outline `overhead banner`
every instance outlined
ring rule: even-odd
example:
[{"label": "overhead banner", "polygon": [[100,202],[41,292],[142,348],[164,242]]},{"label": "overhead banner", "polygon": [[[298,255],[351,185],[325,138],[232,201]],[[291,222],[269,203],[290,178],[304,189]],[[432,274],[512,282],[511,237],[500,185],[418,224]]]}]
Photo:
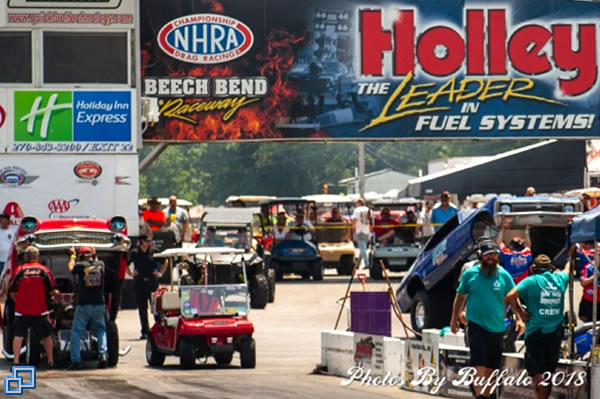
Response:
[{"label": "overhead banner", "polygon": [[448,0],[441,1],[265,0],[240,1],[232,0],[148,0],[141,3],[142,56],[142,96],[159,98],[160,121],[149,126],[143,137],[145,141],[288,140],[464,139],[537,138],[587,138],[600,136],[600,83],[599,75],[600,9],[597,3],[566,0],[515,0],[499,2]]},{"label": "overhead banner", "polygon": [[0,148],[4,151],[18,153],[136,153],[136,116],[134,90],[71,90],[67,89],[13,90],[0,90]]},{"label": "overhead banner", "polygon": [[137,202],[139,187],[137,155],[76,155],[54,154],[50,156],[43,154],[28,155],[14,154],[5,154],[0,157],[0,213],[5,212],[12,216],[13,223],[18,224],[22,217],[32,215],[40,219],[57,218],[109,218],[117,214],[127,218],[129,234],[137,234],[138,224]]}]

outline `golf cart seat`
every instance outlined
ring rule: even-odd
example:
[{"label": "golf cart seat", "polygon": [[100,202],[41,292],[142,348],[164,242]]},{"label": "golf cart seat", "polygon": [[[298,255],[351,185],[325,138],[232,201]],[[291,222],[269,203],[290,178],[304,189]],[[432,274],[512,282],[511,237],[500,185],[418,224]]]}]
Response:
[{"label": "golf cart seat", "polygon": [[161,308],[165,315],[165,319],[167,326],[175,328],[177,325],[179,319],[179,315],[180,305],[179,296],[177,292],[165,292],[161,297]]}]

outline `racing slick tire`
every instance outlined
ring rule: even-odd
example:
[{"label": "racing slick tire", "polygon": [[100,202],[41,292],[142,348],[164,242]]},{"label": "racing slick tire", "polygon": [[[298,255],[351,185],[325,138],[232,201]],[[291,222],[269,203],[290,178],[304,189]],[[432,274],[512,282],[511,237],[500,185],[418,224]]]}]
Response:
[{"label": "racing slick tire", "polygon": [[14,303],[11,298],[7,298],[4,308],[3,321],[3,327],[2,331],[4,352],[7,354],[12,354],[13,349],[12,348],[14,335],[14,331],[12,327],[14,318]]},{"label": "racing slick tire", "polygon": [[215,360],[218,365],[229,365],[231,362],[233,358],[233,352],[219,352],[221,353],[216,353],[214,356]]},{"label": "racing slick tire", "polygon": [[[372,263],[370,270],[370,277],[375,280],[382,280],[383,278],[383,274],[380,263],[381,258],[373,258]],[[383,260],[387,269],[387,263],[385,259]]]},{"label": "racing slick tire", "polygon": [[314,281],[319,281],[323,280],[324,272],[324,267],[323,262],[319,260],[311,264],[311,275]]},{"label": "racing slick tire", "polygon": [[108,320],[106,323],[106,333],[108,353],[108,361],[107,363],[108,367],[115,367],[119,360],[119,335],[118,328],[115,322]]},{"label": "racing slick tire", "polygon": [[241,341],[240,346],[240,353],[241,367],[244,368],[252,368],[252,369],[256,367],[256,361],[255,340],[251,338],[246,338]]},{"label": "racing slick tire", "polygon": [[275,299],[276,289],[276,279],[275,270],[271,268],[269,268],[267,273],[268,289],[269,287],[268,294],[268,301],[269,303],[273,303]]},{"label": "racing slick tire", "polygon": [[340,260],[340,262],[337,268],[337,271],[338,275],[343,276],[343,275],[347,276],[351,275],[354,268],[354,259],[352,255],[343,255]]},{"label": "racing slick tire", "polygon": [[435,288],[429,291],[421,290],[415,294],[410,310],[412,327],[415,331],[420,332],[424,329],[433,328],[442,328],[449,324],[449,319],[448,312],[453,300],[441,289],[436,290]]},{"label": "racing slick tire", "polygon": [[264,309],[268,303],[269,287],[268,282],[265,276],[261,273],[254,276],[253,281],[251,293],[251,308],[256,309]]},{"label": "racing slick tire", "polygon": [[149,366],[154,366],[154,367],[163,365],[165,360],[165,354],[159,352],[157,347],[154,341],[152,334],[148,334],[145,353],[146,353],[146,360]]},{"label": "racing slick tire", "polygon": [[182,338],[179,343],[179,347],[180,367],[183,369],[190,369],[194,367],[196,358],[195,353],[195,347],[194,342],[186,338]]},{"label": "racing slick tire", "polygon": [[26,343],[27,347],[25,354],[25,362],[30,366],[38,366],[40,361],[41,349],[41,343],[39,338],[33,329],[30,328],[27,332],[27,339]]}]

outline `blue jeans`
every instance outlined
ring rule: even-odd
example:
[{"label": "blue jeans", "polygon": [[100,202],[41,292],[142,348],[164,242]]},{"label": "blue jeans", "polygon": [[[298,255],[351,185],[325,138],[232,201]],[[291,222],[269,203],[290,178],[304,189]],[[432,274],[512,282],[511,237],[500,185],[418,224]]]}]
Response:
[{"label": "blue jeans", "polygon": [[370,235],[362,233],[357,233],[356,236],[357,243],[360,251],[360,255],[364,263],[364,268],[369,268],[369,259],[367,249],[368,242],[370,237]]},{"label": "blue jeans", "polygon": [[105,305],[77,305],[74,317],[70,343],[70,354],[72,363],[76,363],[81,362],[81,353],[80,351],[81,337],[89,322],[92,331],[94,331],[98,341],[98,346],[99,358],[107,353],[107,342],[105,320]]}]

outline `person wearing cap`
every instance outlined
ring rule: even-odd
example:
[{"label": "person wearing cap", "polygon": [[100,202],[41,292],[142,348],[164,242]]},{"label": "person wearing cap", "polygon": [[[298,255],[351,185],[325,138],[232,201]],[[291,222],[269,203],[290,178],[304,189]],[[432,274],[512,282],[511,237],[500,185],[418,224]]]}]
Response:
[{"label": "person wearing cap", "polygon": [[177,242],[180,243],[184,241],[187,232],[189,227],[189,222],[190,218],[186,210],[182,208],[177,206],[177,198],[174,194],[169,197],[169,206],[163,211],[167,224],[174,223],[176,224],[179,235],[177,238]]},{"label": "person wearing cap", "polygon": [[134,288],[141,328],[141,332],[140,339],[146,339],[149,332],[148,311],[148,304],[151,299],[151,295],[158,287],[158,279],[161,278],[166,269],[168,264],[166,258],[161,266],[154,258],[154,252],[151,246],[151,240],[146,236],[141,235],[138,241],[138,247],[133,249],[129,253],[128,265],[133,263],[134,268],[133,273],[127,272],[134,277]]},{"label": "person wearing cap", "polygon": [[[49,369],[54,367],[51,327],[46,316],[50,313],[50,306],[48,300],[50,295],[59,295],[59,291],[55,289],[56,283],[54,278],[49,269],[39,263],[39,250],[34,246],[30,246],[25,249],[24,254],[25,263],[15,270],[15,274],[10,283],[9,292],[15,304],[15,318],[14,325],[13,354],[20,354],[22,345],[28,330],[32,329],[40,339],[47,356]],[[19,365],[20,356],[16,355],[13,359],[13,365]]]},{"label": "person wearing cap", "polygon": [[71,255],[68,265],[69,271],[77,278],[76,289],[76,305],[71,334],[70,344],[71,370],[82,370],[80,346],[81,338],[88,325],[97,338],[99,359],[98,368],[105,368],[108,362],[107,351],[107,339],[105,319],[106,311],[105,306],[104,285],[105,267],[104,262],[96,258],[96,252],[94,247],[83,247],[79,248],[79,258],[76,257],[74,248],[70,249]]},{"label": "person wearing cap", "polygon": [[16,227],[10,225],[10,216],[6,213],[0,213],[0,275],[8,259],[12,245],[14,239],[16,234]]},{"label": "person wearing cap", "polygon": [[143,218],[148,224],[152,230],[158,230],[162,229],[167,225],[166,220],[165,214],[159,208],[161,203],[155,195],[148,200],[149,209],[145,210],[143,214]]},{"label": "person wearing cap", "polygon": [[149,225],[144,219],[144,213],[147,209],[147,207],[144,203],[144,205],[140,205],[138,208],[138,224],[139,222],[138,229],[139,235],[145,235],[151,239],[152,239],[152,230]]},{"label": "person wearing cap", "polygon": [[[554,373],[558,362],[564,328],[564,295],[568,287],[570,275],[570,261],[562,272],[555,272],[551,260],[547,255],[541,254],[536,257],[531,266],[531,275],[523,280],[509,292],[506,298],[512,309],[517,312],[526,323],[525,336],[525,345],[526,349],[524,364],[528,374],[532,377],[538,399],[548,399],[551,392],[551,384],[541,384],[544,373]],[[576,255],[572,248],[570,259],[574,259]],[[522,305],[528,307],[526,312]]]},{"label": "person wearing cap", "polygon": [[394,239],[395,233],[394,229],[398,227],[399,222],[395,218],[391,216],[391,212],[389,208],[385,207],[381,211],[379,217],[376,217],[374,223],[374,230],[375,240],[380,243],[392,243]]},{"label": "person wearing cap", "polygon": [[364,199],[360,198],[355,203],[356,207],[353,212],[352,219],[352,224],[357,243],[360,251],[360,256],[363,263],[363,268],[368,268],[370,265],[369,256],[367,250],[368,244],[371,238],[371,211],[365,204]]},{"label": "person wearing cap", "polygon": [[436,232],[449,220],[453,217],[458,213],[458,209],[450,201],[450,195],[448,191],[444,191],[440,197],[440,203],[437,204],[431,212],[431,222]]},{"label": "person wearing cap", "polygon": [[[499,251],[497,246],[492,240],[481,242],[477,252],[479,263],[464,272],[461,278],[453,306],[450,328],[454,334],[459,330],[459,319],[466,304],[466,319],[468,327],[467,331],[470,351],[471,366],[476,368],[476,378],[489,379],[495,369],[500,369],[502,360],[502,353],[503,335],[505,331],[505,298],[509,291],[514,287],[514,283],[509,273],[499,266]],[[485,385],[473,385],[475,395],[478,399],[492,397]],[[523,328],[522,323],[519,319],[519,329]]]},{"label": "person wearing cap", "polygon": [[500,249],[501,253],[502,266],[510,273],[516,285],[517,284],[529,275],[529,268],[533,259],[531,248],[530,227],[526,226],[524,230],[525,240],[520,237],[516,236],[512,238],[508,247],[504,243],[504,234],[509,225],[504,223],[497,237],[496,242]]}]

